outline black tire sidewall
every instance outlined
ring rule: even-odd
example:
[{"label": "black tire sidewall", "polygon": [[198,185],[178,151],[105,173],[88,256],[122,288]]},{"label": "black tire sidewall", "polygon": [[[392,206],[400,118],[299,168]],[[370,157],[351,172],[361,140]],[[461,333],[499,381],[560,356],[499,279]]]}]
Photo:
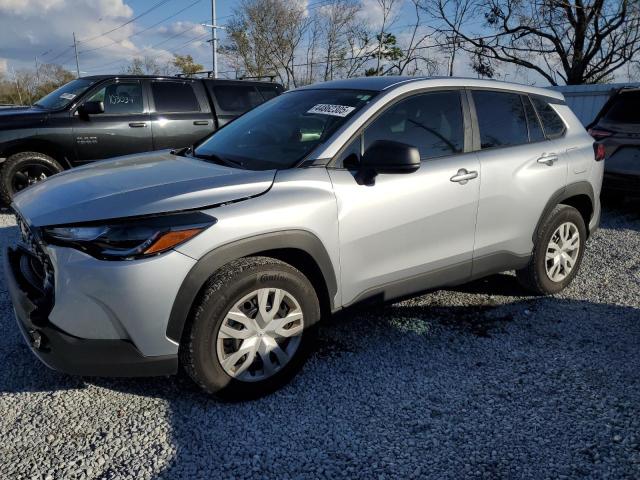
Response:
[{"label": "black tire sidewall", "polygon": [[[577,274],[580,268],[585,249],[587,235],[585,223],[580,213],[575,208],[568,206],[564,206],[554,214],[545,225],[539,239],[534,260],[536,273],[540,287],[547,293],[551,294],[560,292],[569,285]],[[573,269],[568,276],[559,282],[552,281],[548,276],[546,270],[546,257],[547,247],[552,236],[557,228],[565,222],[570,222],[577,226],[580,237],[580,247],[577,259]]]},{"label": "black tire sidewall", "polygon": [[[320,318],[320,309],[316,294],[310,282],[298,271],[286,265],[272,264],[252,267],[225,281],[221,287],[207,297],[196,312],[191,339],[192,365],[198,380],[205,389],[221,398],[229,400],[239,400],[257,398],[278,389],[289,381],[303,365],[315,337],[317,323]],[[218,359],[216,349],[216,338],[224,317],[237,301],[252,291],[267,287],[283,289],[293,295],[299,303],[304,315],[304,331],[296,353],[282,369],[270,378],[255,382],[244,382],[233,379],[224,371]]]},{"label": "black tire sidewall", "polygon": [[46,167],[52,171],[52,174],[59,173],[64,169],[52,158],[44,154],[36,152],[22,152],[17,154],[12,155],[5,160],[0,170],[0,197],[5,204],[10,204],[15,193],[13,186],[13,182],[16,172],[28,165],[41,165]]}]

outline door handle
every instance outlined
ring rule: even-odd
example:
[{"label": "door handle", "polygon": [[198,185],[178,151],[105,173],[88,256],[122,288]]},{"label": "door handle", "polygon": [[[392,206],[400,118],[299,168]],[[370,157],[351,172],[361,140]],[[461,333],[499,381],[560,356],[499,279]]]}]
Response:
[{"label": "door handle", "polygon": [[144,122],[131,122],[130,124],[129,122],[129,127],[134,128],[142,128],[147,126],[148,125]]},{"label": "door handle", "polygon": [[451,182],[456,182],[462,185],[466,184],[470,180],[474,179],[478,177],[478,171],[468,171],[465,169],[459,169],[456,175],[452,176],[450,179]]},{"label": "door handle", "polygon": [[207,125],[209,124],[208,121],[204,120],[202,121],[193,121],[193,125]]},{"label": "door handle", "polygon": [[540,157],[537,160],[538,163],[544,164],[548,166],[552,166],[558,159],[558,158],[557,154],[552,153],[550,154],[544,154]]}]

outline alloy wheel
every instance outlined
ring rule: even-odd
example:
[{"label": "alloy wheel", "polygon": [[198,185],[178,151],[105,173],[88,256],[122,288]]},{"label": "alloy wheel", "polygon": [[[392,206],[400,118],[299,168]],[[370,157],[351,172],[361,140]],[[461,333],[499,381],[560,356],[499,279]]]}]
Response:
[{"label": "alloy wheel", "polygon": [[277,288],[261,288],[250,293],[237,301],[224,317],[216,338],[216,350],[218,359],[225,372],[234,379],[247,382],[265,380],[280,371],[291,359],[299,347],[304,327],[304,319],[301,307],[293,295],[285,290]]},{"label": "alloy wheel", "polygon": [[565,222],[558,227],[554,232],[547,247],[545,261],[546,272],[549,279],[555,282],[563,281],[571,272],[575,266],[578,256],[580,248],[580,234],[577,226],[571,222]]},{"label": "alloy wheel", "polygon": [[45,165],[37,163],[23,165],[15,172],[12,181],[12,187],[14,192],[20,191],[34,184],[44,180],[57,172],[54,171]]}]

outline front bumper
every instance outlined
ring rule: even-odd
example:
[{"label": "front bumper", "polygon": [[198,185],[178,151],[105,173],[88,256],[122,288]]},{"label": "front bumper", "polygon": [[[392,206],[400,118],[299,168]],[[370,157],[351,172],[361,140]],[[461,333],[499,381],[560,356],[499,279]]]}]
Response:
[{"label": "front bumper", "polygon": [[30,254],[19,247],[15,249],[8,248],[4,253],[4,269],[7,288],[14,307],[16,319],[22,333],[34,354],[48,367],[70,374],[93,376],[147,376],[168,375],[176,373],[178,364],[177,355],[145,356],[128,340],[116,339],[85,339],[68,334],[50,322],[48,316],[51,309],[50,301],[39,292],[32,288],[21,264],[21,257]]}]

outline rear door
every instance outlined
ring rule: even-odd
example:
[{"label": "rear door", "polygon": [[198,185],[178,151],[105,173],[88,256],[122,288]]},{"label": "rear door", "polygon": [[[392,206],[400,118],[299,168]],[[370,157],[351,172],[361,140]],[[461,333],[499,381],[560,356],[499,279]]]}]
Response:
[{"label": "rear door", "polygon": [[151,109],[151,122],[153,138],[153,146],[155,150],[171,148],[179,148],[189,146],[203,139],[215,129],[212,113],[203,88],[200,82],[188,80],[167,80],[159,79],[148,81],[149,85]]},{"label": "rear door", "polygon": [[485,268],[491,270],[494,260],[503,265],[508,261],[517,262],[519,258],[526,258],[532,249],[533,232],[550,198],[567,184],[568,156],[560,133],[556,138],[546,135],[528,95],[511,92],[486,89],[472,91],[470,100],[474,108],[476,145],[482,176],[474,253],[474,275],[481,275]]},{"label": "rear door", "polygon": [[76,111],[72,114],[72,125],[75,148],[76,158],[79,163],[108,158],[116,156],[152,150],[151,132],[148,106],[144,100],[142,81],[126,79],[121,81],[113,80],[100,85],[88,94],[86,101],[100,101],[104,103],[104,113],[82,116]]}]

